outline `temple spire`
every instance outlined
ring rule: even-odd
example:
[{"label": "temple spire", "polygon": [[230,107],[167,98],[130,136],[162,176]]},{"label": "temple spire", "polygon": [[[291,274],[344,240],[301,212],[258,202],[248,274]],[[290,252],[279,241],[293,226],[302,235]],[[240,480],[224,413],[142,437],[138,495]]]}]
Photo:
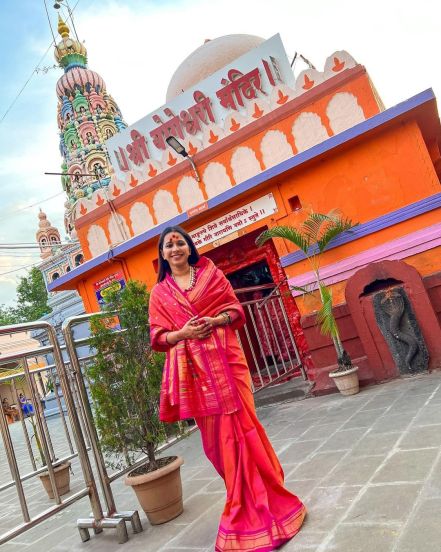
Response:
[{"label": "temple spire", "polygon": [[78,201],[84,198],[91,200],[101,188],[110,185],[111,170],[105,142],[126,126],[118,106],[106,90],[105,82],[99,74],[88,67],[87,52],[85,45],[74,37],[70,37],[70,28],[58,13],[58,32],[61,38],[55,47],[55,59],[64,71],[56,86],[58,101],[57,119],[60,135],[60,152],[63,158],[62,171],[62,184],[67,196],[65,219],[65,228],[68,235],[73,236]]},{"label": "temple spire", "polygon": [[58,32],[61,36],[63,38],[68,38],[70,33],[70,30],[68,26],[61,17],[59,13],[58,15]]},{"label": "temple spire", "polygon": [[46,259],[52,255],[52,249],[60,247],[60,234],[57,228],[51,225],[46,214],[40,208],[38,216],[39,220],[38,229],[36,234],[36,238],[40,248],[40,255],[42,259]]}]

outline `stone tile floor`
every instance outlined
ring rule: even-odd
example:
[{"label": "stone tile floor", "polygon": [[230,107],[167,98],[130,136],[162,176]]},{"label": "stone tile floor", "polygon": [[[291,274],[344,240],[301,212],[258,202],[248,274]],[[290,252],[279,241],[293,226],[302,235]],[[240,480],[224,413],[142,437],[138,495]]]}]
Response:
[{"label": "stone tile floor", "polygon": [[[357,396],[343,397],[337,394],[260,408],[259,414],[284,467],[287,486],[304,501],[308,509],[308,517],[301,532],[283,547],[283,552],[323,551],[344,552],[440,552],[441,545],[441,372],[402,379],[364,389]],[[130,540],[124,545],[117,544],[113,530],[108,530],[85,543],[81,542],[75,524],[76,518],[87,517],[90,509],[87,499],[82,499],[52,518],[3,545],[2,552],[24,551],[41,552],[212,552],[217,526],[224,502],[223,484],[203,454],[198,432],[168,450],[185,456],[185,464],[182,469],[185,511],[179,518],[165,525],[152,527],[141,512],[144,532],[134,536],[129,528]],[[0,534],[19,523],[15,490],[11,488],[1,493]],[[117,505],[120,511],[139,508],[131,490],[118,479],[113,485]],[[32,513],[47,508],[48,500],[42,495],[38,480],[26,484]],[[1,483],[9,478],[4,452],[0,451]],[[73,491],[81,487],[78,467],[74,461]],[[49,420],[53,430],[59,421]],[[57,438],[61,447],[62,433],[57,432]]]}]

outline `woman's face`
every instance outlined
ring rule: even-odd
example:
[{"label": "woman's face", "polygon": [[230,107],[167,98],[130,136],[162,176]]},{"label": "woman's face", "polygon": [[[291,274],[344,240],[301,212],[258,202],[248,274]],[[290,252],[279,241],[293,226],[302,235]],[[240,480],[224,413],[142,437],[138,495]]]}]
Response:
[{"label": "woman's face", "polygon": [[163,257],[169,264],[171,268],[181,268],[187,264],[188,264],[188,259],[191,253],[190,248],[183,236],[178,232],[171,232],[166,235],[163,244],[162,251]]}]

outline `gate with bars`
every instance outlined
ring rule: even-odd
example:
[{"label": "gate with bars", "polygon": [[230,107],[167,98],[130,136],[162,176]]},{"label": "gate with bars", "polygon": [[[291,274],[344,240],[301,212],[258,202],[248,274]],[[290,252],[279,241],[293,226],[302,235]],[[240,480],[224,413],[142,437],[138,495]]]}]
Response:
[{"label": "gate with bars", "polygon": [[238,337],[250,368],[253,389],[255,393],[267,387],[297,375],[306,380],[306,374],[301,362],[290,323],[280,291],[280,285],[270,284],[235,289],[235,292],[244,309],[246,320],[245,326],[237,332]]},{"label": "gate with bars", "polygon": [[[4,455],[10,470],[10,479],[3,470],[0,479],[0,496],[15,487],[17,498],[14,509],[6,513],[0,523],[0,545],[44,521],[50,519],[61,510],[86,496],[90,501],[83,517],[76,520],[82,541],[90,539],[89,529],[97,534],[106,529],[116,529],[118,542],[123,543],[128,540],[126,521],[131,524],[133,532],[143,531],[137,511],[117,511],[111,485],[117,479],[144,462],[146,457],[142,456],[132,465],[127,464],[110,474],[102,453],[84,378],[83,365],[93,359],[93,353],[83,354],[89,338],[74,338],[74,327],[89,321],[92,315],[82,315],[65,320],[62,329],[65,345],[60,345],[54,326],[44,321],[0,327],[0,337],[23,332],[44,332],[50,344],[0,356],[0,367],[17,363],[21,369],[0,376],[0,385],[10,385],[10,395],[18,406],[19,421],[10,425],[4,410],[0,408],[0,431],[3,446],[0,456]],[[246,324],[237,334],[250,366],[254,393],[295,373],[306,379],[288,319],[278,287],[269,285],[235,290],[246,314]],[[71,461],[78,470],[73,492],[65,498],[59,495],[55,482],[55,468],[65,461]],[[28,496],[35,496],[35,487],[40,484],[38,476],[47,470],[55,504],[43,511],[30,502]],[[52,387],[58,416],[46,419],[41,395],[42,375],[60,383]],[[34,410],[31,421],[20,407],[19,390],[23,380],[27,385]],[[37,439],[46,463],[45,467],[39,467],[35,460]],[[36,357],[45,358],[45,364],[31,369],[29,360]],[[179,438],[171,437],[160,449],[166,449]],[[186,434],[198,428],[190,427]],[[63,349],[67,354],[63,360]],[[256,294],[250,299],[250,293]]]}]

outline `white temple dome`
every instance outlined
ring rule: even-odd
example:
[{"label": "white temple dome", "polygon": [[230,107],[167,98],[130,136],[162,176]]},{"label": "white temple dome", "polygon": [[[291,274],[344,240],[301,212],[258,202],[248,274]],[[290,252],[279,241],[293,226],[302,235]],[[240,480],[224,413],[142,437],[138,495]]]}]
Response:
[{"label": "white temple dome", "polygon": [[212,40],[208,40],[201,46],[191,53],[179,66],[174,73],[167,89],[166,100],[168,102],[177,96],[211,75],[218,70],[229,64],[236,59],[246,53],[263,43],[266,40],[258,36],[243,34],[233,34],[220,37]]}]

